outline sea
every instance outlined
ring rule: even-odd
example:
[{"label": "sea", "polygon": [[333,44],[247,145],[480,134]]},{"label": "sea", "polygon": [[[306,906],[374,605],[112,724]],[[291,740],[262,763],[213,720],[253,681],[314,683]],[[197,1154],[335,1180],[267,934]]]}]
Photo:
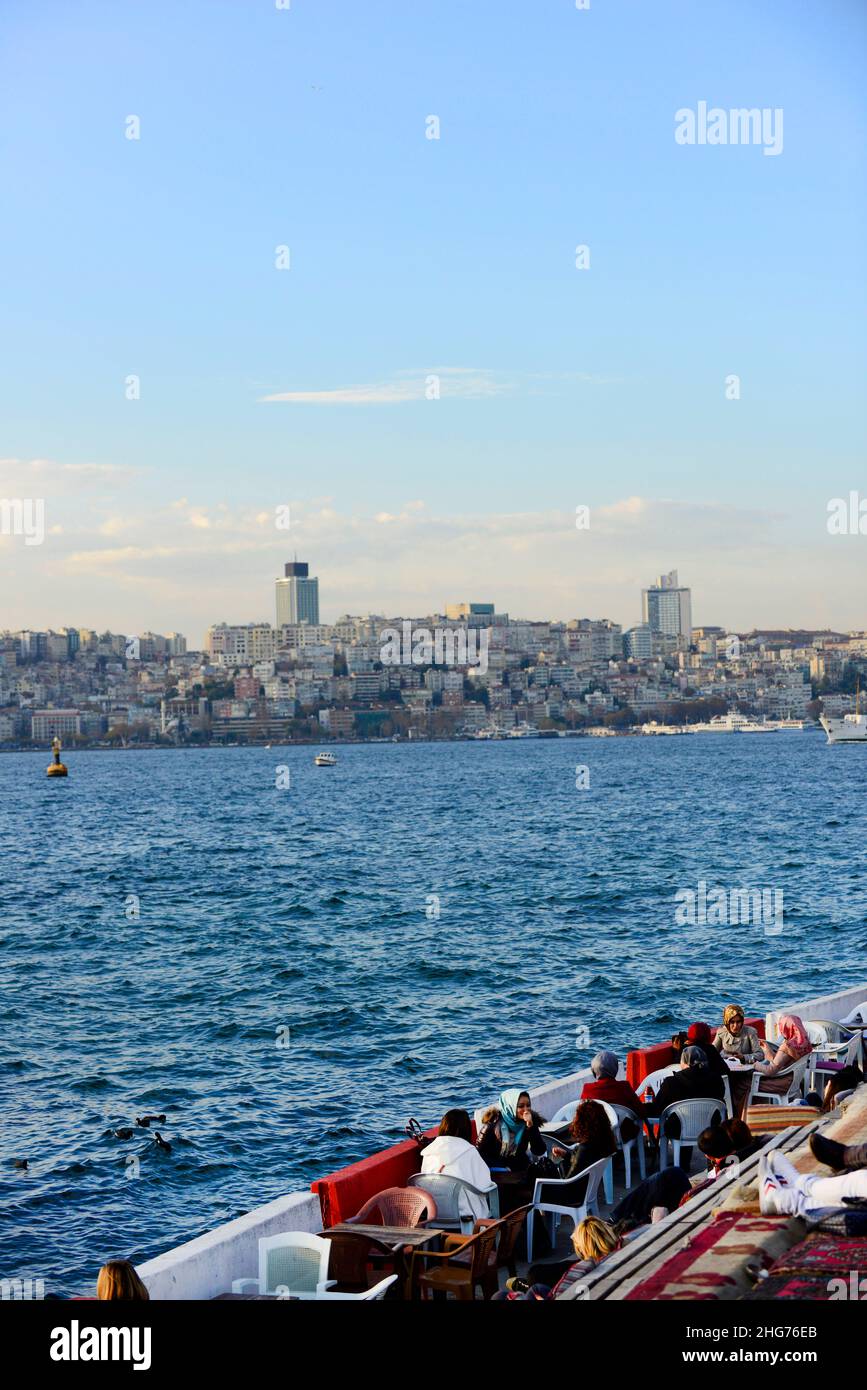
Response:
[{"label": "sea", "polygon": [[[718,1023],[725,1003],[739,1001],[748,1014],[856,984],[866,975],[867,877],[864,852],[867,749],[827,745],[823,734],[796,733],[345,745],[334,768],[316,768],[311,747],[67,752],[68,780],[46,779],[47,753],[0,756],[0,1278],[43,1278],[46,1293],[92,1293],[97,1270],[107,1258],[147,1259],[401,1138],[410,1115],[429,1126],[450,1106],[477,1107],[506,1087],[531,1085],[585,1067],[594,1051],[647,1045],[696,1020]],[[699,887],[782,892],[783,922],[685,919],[683,904]],[[165,1122],[136,1127],[146,1114],[165,1114]]]}]

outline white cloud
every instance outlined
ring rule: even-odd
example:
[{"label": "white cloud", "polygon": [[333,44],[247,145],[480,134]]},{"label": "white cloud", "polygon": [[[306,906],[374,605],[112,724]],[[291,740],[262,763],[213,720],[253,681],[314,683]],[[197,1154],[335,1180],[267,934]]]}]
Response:
[{"label": "white cloud", "polygon": [[261,403],[279,403],[342,405],[371,405],[394,404],[427,400],[430,378],[438,378],[441,399],[484,399],[508,393],[514,389],[514,383],[499,378],[490,370],[456,367],[432,367],[432,368],[398,372],[391,381],[314,390],[293,390],[269,394],[259,398]]}]

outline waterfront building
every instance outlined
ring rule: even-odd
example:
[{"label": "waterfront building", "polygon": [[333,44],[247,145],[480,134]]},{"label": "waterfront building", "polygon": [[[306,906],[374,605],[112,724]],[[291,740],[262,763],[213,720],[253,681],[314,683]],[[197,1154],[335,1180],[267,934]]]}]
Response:
[{"label": "waterfront building", "polygon": [[319,624],[319,597],[318,578],[309,576],[309,563],[294,561],[284,564],[284,577],[276,579],[276,624],[278,628],[293,624],[308,623],[315,626]]},{"label": "waterfront building", "polygon": [[81,734],[81,715],[77,709],[33,710],[31,726],[33,741],[41,741],[48,740],[56,736],[61,737]]}]

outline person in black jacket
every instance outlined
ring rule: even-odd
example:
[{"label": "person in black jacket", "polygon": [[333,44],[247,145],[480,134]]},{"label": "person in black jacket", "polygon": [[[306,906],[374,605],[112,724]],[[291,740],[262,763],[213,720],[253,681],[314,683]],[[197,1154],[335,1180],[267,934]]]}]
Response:
[{"label": "person in black jacket", "polygon": [[729,1074],[729,1070],[719,1050],[715,1047],[712,1032],[708,1024],[701,1022],[695,1022],[690,1025],[687,1035],[687,1046],[698,1046],[705,1055],[710,1073],[725,1077]]},{"label": "person in black jacket", "polygon": [[531,1109],[529,1092],[512,1088],[501,1093],[496,1105],[482,1115],[482,1129],[477,1144],[477,1148],[499,1189],[500,1215],[504,1216],[532,1200],[536,1176],[543,1176],[546,1164],[546,1147],[540,1131],[545,1119]]},{"label": "person in black jacket", "polygon": [[[680,1070],[663,1081],[657,1094],[647,1107],[648,1113],[658,1117],[669,1105],[682,1101],[696,1099],[720,1099],[719,1120],[724,1120],[726,1113],[722,1076],[710,1072],[705,1054],[700,1047],[689,1045],[681,1053]],[[669,1116],[666,1122],[665,1133],[668,1137],[677,1138],[680,1134],[680,1122],[676,1116]],[[691,1145],[681,1148],[680,1165],[688,1172],[691,1165],[692,1153]]]}]

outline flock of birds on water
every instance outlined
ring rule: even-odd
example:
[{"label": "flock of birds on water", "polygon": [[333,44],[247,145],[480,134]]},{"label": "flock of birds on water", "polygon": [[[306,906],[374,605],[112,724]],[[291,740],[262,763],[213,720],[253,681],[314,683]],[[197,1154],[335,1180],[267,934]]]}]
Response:
[{"label": "flock of birds on water", "polygon": [[[118,1139],[124,1141],[131,1139],[138,1129],[150,1130],[151,1124],[165,1124],[168,1117],[164,1114],[147,1114],[140,1117],[136,1117],[134,1126],[113,1128],[110,1132]],[[155,1130],[149,1134],[158,1149],[169,1154],[172,1150],[172,1144],[164,1139],[159,1130]],[[25,1158],[15,1158],[10,1161],[15,1170],[27,1170],[29,1166],[29,1159]]]}]

